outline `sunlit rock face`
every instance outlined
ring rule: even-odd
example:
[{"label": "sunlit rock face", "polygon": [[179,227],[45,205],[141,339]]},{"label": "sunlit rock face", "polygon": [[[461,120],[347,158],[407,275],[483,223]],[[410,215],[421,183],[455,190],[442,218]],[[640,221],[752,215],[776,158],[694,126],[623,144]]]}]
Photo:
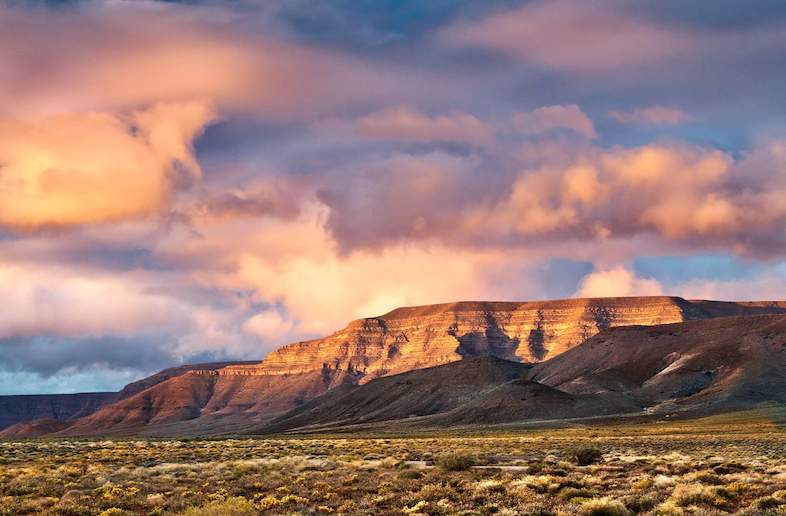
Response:
[{"label": "sunlit rock face", "polygon": [[674,297],[630,297],[626,298],[577,299],[535,302],[463,302],[416,307],[400,308],[382,316],[356,320],[343,329],[325,338],[288,345],[275,351],[259,364],[229,366],[216,373],[223,375],[269,375],[296,374],[321,370],[343,370],[357,375],[362,383],[381,376],[447,363],[469,357],[489,355],[516,361],[539,362],[555,356],[575,346],[604,329],[616,326],[664,324],[727,315],[762,313],[785,310],[782,305],[770,303],[729,303],[705,301],[689,301]]}]

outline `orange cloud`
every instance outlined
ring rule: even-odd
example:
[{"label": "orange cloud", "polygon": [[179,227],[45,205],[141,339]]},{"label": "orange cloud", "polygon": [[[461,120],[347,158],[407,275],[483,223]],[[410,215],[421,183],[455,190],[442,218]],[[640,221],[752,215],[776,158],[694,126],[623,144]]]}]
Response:
[{"label": "orange cloud", "polygon": [[212,108],[207,102],[192,101],[173,104],[156,104],[147,109],[132,112],[126,116],[103,112],[49,116],[35,119],[0,119],[0,226],[22,229],[92,223],[147,215],[157,212],[167,201],[172,192],[172,184],[178,180],[199,178],[200,170],[191,150],[192,140],[214,116]]}]

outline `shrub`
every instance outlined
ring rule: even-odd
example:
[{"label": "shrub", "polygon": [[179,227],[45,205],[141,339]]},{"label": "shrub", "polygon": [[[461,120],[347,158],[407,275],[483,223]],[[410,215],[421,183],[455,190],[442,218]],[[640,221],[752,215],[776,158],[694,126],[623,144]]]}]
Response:
[{"label": "shrub", "polygon": [[113,507],[105,510],[100,513],[100,516],[122,516],[126,514],[124,510],[117,508]]},{"label": "shrub", "polygon": [[590,500],[581,505],[580,514],[587,516],[628,516],[632,513],[621,502],[610,498],[606,497],[602,498]]},{"label": "shrub", "polygon": [[718,505],[723,504],[723,500],[719,497],[713,489],[700,484],[683,484],[676,487],[672,493],[670,498],[675,505],[683,507],[691,505],[699,505],[703,504],[710,505]]},{"label": "shrub", "polygon": [[603,452],[597,447],[593,445],[582,445],[576,447],[571,450],[571,456],[576,464],[580,466],[585,466],[596,463],[602,459]]},{"label": "shrub", "polygon": [[473,456],[467,454],[457,453],[450,453],[438,457],[436,461],[437,466],[446,471],[464,471],[470,468],[475,464],[475,460]]},{"label": "shrub", "polygon": [[216,501],[203,506],[190,508],[183,513],[184,516],[242,516],[258,514],[258,511],[254,508],[253,504],[243,497],[238,497],[234,498],[230,498],[224,501]]},{"label": "shrub", "polygon": [[649,511],[655,506],[655,500],[652,496],[644,494],[646,495],[634,495],[625,498],[625,504],[628,509],[637,514]]},{"label": "shrub", "polygon": [[482,495],[488,495],[486,494],[505,492],[505,487],[501,481],[490,479],[475,482],[474,486],[474,490],[477,494]]},{"label": "shrub", "polygon": [[767,496],[756,499],[753,504],[756,508],[765,510],[769,509],[783,505],[783,502],[777,499],[772,496]]}]

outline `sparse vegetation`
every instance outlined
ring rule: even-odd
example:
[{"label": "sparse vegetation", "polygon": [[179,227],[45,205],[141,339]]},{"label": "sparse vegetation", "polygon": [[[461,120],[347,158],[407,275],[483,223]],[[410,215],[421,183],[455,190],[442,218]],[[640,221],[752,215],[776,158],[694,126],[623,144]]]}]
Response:
[{"label": "sparse vegetation", "polygon": [[[482,435],[422,435],[410,437],[343,437],[200,440],[54,440],[0,442],[0,515],[38,514],[99,516],[178,515],[195,516],[269,514],[536,514],[600,516],[690,514],[786,514],[786,434],[769,422],[710,421],[584,429],[534,430]],[[602,459],[579,465],[577,450],[603,451]]]}]

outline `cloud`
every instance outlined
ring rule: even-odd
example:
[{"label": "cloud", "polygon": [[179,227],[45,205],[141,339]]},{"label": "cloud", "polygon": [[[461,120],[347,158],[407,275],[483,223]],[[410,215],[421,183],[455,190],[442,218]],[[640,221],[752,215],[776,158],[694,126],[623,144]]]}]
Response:
[{"label": "cloud", "polygon": [[[226,291],[253,291],[255,300],[276,307],[272,313],[268,307],[245,321],[245,330],[278,342],[286,338],[324,335],[341,328],[351,319],[384,313],[398,306],[474,298],[516,298],[521,295],[536,295],[535,290],[528,287],[525,271],[535,258],[531,253],[506,250],[476,250],[450,247],[436,243],[432,245],[413,245],[406,241],[376,250],[359,249],[341,252],[325,224],[328,211],[324,205],[316,203],[305,206],[298,218],[287,220],[269,218],[256,221],[251,227],[246,221],[226,219],[206,219],[197,221],[201,238],[196,239],[186,233],[171,234],[159,246],[158,253],[173,263],[183,260],[189,264],[192,282]],[[497,273],[501,270],[517,270],[522,281],[514,281]]]},{"label": "cloud", "polygon": [[66,9],[0,8],[0,23],[5,29],[0,36],[0,60],[4,63],[3,80],[0,84],[0,112],[18,117],[51,115],[66,112],[102,111],[137,108],[160,102],[178,102],[195,98],[211,99],[222,112],[255,112],[286,118],[315,109],[324,101],[335,103],[349,92],[340,79],[365,76],[365,68],[352,60],[248,31],[237,14],[207,6],[188,6],[151,2],[88,2]]},{"label": "cloud", "polygon": [[756,301],[767,300],[782,300],[786,291],[786,277],[770,272],[757,275],[752,278],[725,280],[699,279],[689,281],[676,285],[672,290],[678,295],[688,298],[695,299],[730,300],[752,300]]},{"label": "cloud", "polygon": [[431,116],[419,113],[405,106],[401,106],[376,112],[358,119],[356,129],[358,134],[366,138],[410,142],[450,142],[474,144],[488,144],[493,138],[493,130],[484,122],[469,114],[459,112],[445,115]]},{"label": "cloud", "polygon": [[690,116],[679,108],[666,106],[649,106],[651,107],[636,108],[630,111],[623,111],[613,110],[608,113],[609,117],[621,123],[629,125],[676,125],[685,123],[691,120]]},{"label": "cloud", "polygon": [[192,140],[215,115],[207,102],[193,101],[173,104],[156,104],[144,110],[134,111],[125,116],[102,112],[60,115],[34,119],[18,120],[0,119],[0,226],[21,229],[93,223],[149,215],[158,211],[166,204],[176,184],[199,178],[200,170],[191,148]]},{"label": "cloud", "polygon": [[293,178],[281,175],[254,178],[236,189],[205,189],[198,198],[198,204],[194,209],[214,217],[256,218],[262,216],[270,216],[282,218],[292,218],[300,214],[300,201],[309,194],[309,180],[301,178]]},{"label": "cloud", "polygon": [[477,21],[465,21],[448,28],[444,34],[447,41],[455,45],[488,48],[535,65],[573,72],[602,72],[654,64],[681,57],[695,50],[696,43],[693,37],[689,34],[614,10],[611,2],[600,4],[569,0],[535,1],[521,7],[495,12]]},{"label": "cloud", "polygon": [[630,270],[622,266],[618,266],[610,269],[592,272],[583,279],[576,293],[576,297],[613,297],[662,295],[661,285],[653,278],[639,278]]},{"label": "cloud", "polygon": [[268,344],[285,344],[294,340],[298,334],[298,329],[296,323],[292,320],[284,317],[278,310],[272,309],[268,309],[254,315],[245,322],[243,326],[245,332],[258,336],[264,342]]},{"label": "cloud", "polygon": [[95,337],[109,334],[121,335],[144,330],[160,330],[164,328],[184,329],[189,317],[188,308],[169,297],[145,290],[143,278],[131,274],[123,279],[113,274],[80,274],[67,268],[0,263],[0,296],[8,305],[0,314],[0,338],[42,335],[56,335],[64,337]]},{"label": "cloud", "polygon": [[520,131],[532,134],[541,134],[557,129],[569,129],[589,139],[598,138],[592,121],[578,106],[574,105],[560,105],[540,107],[530,112],[518,113],[514,115],[514,125]]},{"label": "cloud", "polygon": [[329,175],[317,192],[318,199],[330,209],[326,224],[343,248],[379,248],[399,240],[427,240],[442,235],[448,238],[460,225],[460,216],[465,205],[479,202],[479,192],[475,187],[483,176],[480,157],[472,155],[464,157],[438,151],[425,154],[395,154],[385,158],[356,163],[346,169]]},{"label": "cloud", "polygon": [[164,364],[173,364],[176,359],[166,348],[148,340],[143,340],[137,337],[132,339],[110,336],[73,339],[50,336],[0,338],[0,379],[4,374],[22,371],[35,374],[44,379],[59,375],[74,375],[86,370],[97,369],[131,370],[135,372],[157,370]]}]

